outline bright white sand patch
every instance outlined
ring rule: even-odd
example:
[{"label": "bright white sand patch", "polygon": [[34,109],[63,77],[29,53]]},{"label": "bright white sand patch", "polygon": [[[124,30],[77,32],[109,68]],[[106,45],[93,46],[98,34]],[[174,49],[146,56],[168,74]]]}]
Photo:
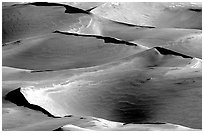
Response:
[{"label": "bright white sand patch", "polygon": [[[59,116],[59,114],[64,113],[59,104],[55,104],[55,100],[54,102],[53,100],[49,98],[48,94],[44,92],[49,88],[39,89],[34,88],[36,87],[30,86],[29,87],[23,88],[21,88],[21,92],[29,103],[32,104],[37,105],[45,109],[45,110],[49,110],[49,112],[55,116]],[[59,113],[54,113],[57,111]],[[52,110],[55,110],[53,113]]]},{"label": "bright white sand patch", "polygon": [[29,86],[24,88],[21,88],[21,92],[29,103],[32,104],[37,105],[43,108],[53,115],[56,116],[62,116],[65,114],[67,114],[67,112],[65,112],[62,106],[54,101],[49,95],[53,93],[62,93],[62,91],[67,91],[70,89],[76,88],[82,86],[90,85],[91,83],[92,82],[81,80],[77,80],[79,81],[70,82],[68,81],[62,84],[58,84],[56,85],[54,84],[50,87],[38,88],[33,86]]},{"label": "bright white sand patch", "polygon": [[111,121],[110,121],[103,119],[99,118],[95,118],[93,117],[94,120],[91,120],[86,122],[80,123],[84,126],[80,126],[80,124],[74,124],[76,125],[69,124],[61,127],[62,130],[67,131],[67,130],[72,131],[90,131],[88,130],[97,131],[105,131],[103,130],[110,131],[134,131],[155,131],[180,131],[197,130],[195,129],[194,129],[179,125],[169,123],[163,124],[127,124]]},{"label": "bright white sand patch", "polygon": [[89,129],[83,128],[73,125],[69,124],[62,127],[62,129],[66,131],[92,131]]}]

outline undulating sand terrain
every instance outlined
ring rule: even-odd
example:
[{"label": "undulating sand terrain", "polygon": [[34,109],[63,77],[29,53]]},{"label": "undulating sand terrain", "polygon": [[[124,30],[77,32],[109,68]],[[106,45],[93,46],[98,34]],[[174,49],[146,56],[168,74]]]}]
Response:
[{"label": "undulating sand terrain", "polygon": [[62,2],[58,3],[44,2],[26,2],[22,3],[14,2],[2,2],[2,131],[9,131],[120,131],[173,131],[202,130],[202,3],[177,3],[173,2],[165,3],[115,2],[111,3],[105,2]]}]

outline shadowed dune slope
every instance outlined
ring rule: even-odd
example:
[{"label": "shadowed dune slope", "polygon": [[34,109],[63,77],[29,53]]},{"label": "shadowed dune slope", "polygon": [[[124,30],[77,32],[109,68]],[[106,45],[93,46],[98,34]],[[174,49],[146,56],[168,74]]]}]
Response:
[{"label": "shadowed dune slope", "polygon": [[202,4],[200,3],[189,3],[185,2],[181,3],[174,2],[168,3],[151,3],[143,2],[145,3],[139,2],[140,3],[134,2],[118,2],[112,3],[105,3],[102,5],[96,8],[91,11],[93,14],[113,20],[126,23],[141,25],[160,27],[173,28],[201,29],[202,27],[202,20],[201,22],[202,14]]},{"label": "shadowed dune slope", "polygon": [[103,4],[105,2],[61,2],[61,3],[70,5],[77,8],[85,10],[90,10],[95,8]]},{"label": "shadowed dune slope", "polygon": [[106,63],[111,62],[118,59],[123,58],[141,51],[145,50],[145,49],[134,44],[133,43],[131,47],[125,44],[132,44],[127,42],[114,39],[115,38],[108,38],[102,37],[98,38],[93,36],[81,36],[76,34],[72,34],[68,35],[57,33],[50,34],[35,38],[23,40],[17,45],[7,45],[3,47],[3,57],[2,55],[3,66],[7,66],[26,69],[39,70],[50,70],[69,69],[95,66]]}]

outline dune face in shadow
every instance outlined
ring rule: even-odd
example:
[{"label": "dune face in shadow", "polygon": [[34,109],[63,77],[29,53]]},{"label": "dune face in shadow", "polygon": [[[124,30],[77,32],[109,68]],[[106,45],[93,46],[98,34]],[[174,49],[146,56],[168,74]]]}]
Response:
[{"label": "dune face in shadow", "polygon": [[56,2],[34,2],[30,3],[3,3],[2,16],[2,109],[2,130],[23,131],[108,131],[119,131],[176,130],[193,130],[202,128],[202,41],[202,26],[201,22],[202,10],[200,3],[128,3],[124,2],[106,3]]},{"label": "dune face in shadow", "polygon": [[74,7],[88,11],[90,11],[103,4],[105,2],[61,2],[61,3],[73,6]]},{"label": "dune face in shadow", "polygon": [[20,91],[20,88],[19,88],[15,90],[10,92],[5,96],[5,100],[9,100],[10,102],[14,103],[19,106],[24,106],[34,110],[40,111],[47,115],[51,117],[55,117],[48,112],[42,108],[38,106],[30,104],[28,102],[25,98]]},{"label": "dune face in shadow", "polygon": [[83,13],[88,14],[90,13],[81,9],[66,5],[62,4],[55,3],[41,2],[33,2],[35,3],[30,3],[30,5],[41,6],[64,6],[66,8],[65,13]]},{"label": "dune face in shadow", "polygon": [[190,59],[194,58],[183,54],[172,51],[164,48],[158,47],[155,48],[162,54],[165,55],[173,55],[180,56],[184,58],[192,58]]}]

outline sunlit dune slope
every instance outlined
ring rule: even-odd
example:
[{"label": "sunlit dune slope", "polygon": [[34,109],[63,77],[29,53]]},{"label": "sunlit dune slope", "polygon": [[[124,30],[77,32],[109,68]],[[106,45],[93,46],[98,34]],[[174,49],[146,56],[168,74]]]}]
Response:
[{"label": "sunlit dune slope", "polygon": [[[199,59],[193,58],[161,48],[153,48],[121,60],[114,63],[110,63],[102,66],[85,69],[76,75],[66,76],[66,70],[64,74],[57,77],[59,83],[53,83],[52,80],[35,84],[31,84],[20,89],[21,92],[29,103],[37,105],[43,108],[53,115],[56,116],[65,116],[71,114],[75,115],[92,116],[104,118],[110,120],[125,122],[133,122],[137,123],[153,121],[164,121],[179,124],[183,124],[183,118],[186,114],[182,110],[192,110],[192,112],[198,111],[195,116],[195,113],[191,114],[192,118],[200,116],[200,108],[195,104],[199,101],[195,101],[192,106],[192,98],[199,94],[195,94],[191,95],[187,93],[183,93],[177,94],[177,89],[184,91],[199,90],[201,86],[201,67],[202,61]],[[193,127],[193,121],[186,121],[185,125],[188,126]],[[182,95],[183,100],[177,101],[176,95]],[[177,122],[172,118],[178,117]],[[178,89],[179,84],[183,84]],[[157,109],[156,113],[153,109]],[[177,110],[174,109],[176,105]]]},{"label": "sunlit dune slope", "polygon": [[94,36],[86,36],[74,34],[69,34],[54,33],[50,34],[44,35],[43,36],[30,39],[23,40],[17,43],[12,43],[7,45],[3,47],[3,57],[2,55],[3,66],[7,66],[26,69],[39,70],[53,70],[88,67],[102,64],[110,62],[118,59],[123,58],[141,51],[145,50],[145,48],[123,41],[118,40],[113,38],[100,37]]},{"label": "sunlit dune slope", "polygon": [[174,2],[168,3],[151,3],[143,2],[145,3],[139,2],[140,3],[134,2],[115,2],[111,3],[105,3],[102,5],[92,10],[91,12],[99,16],[100,16],[113,20],[121,22],[133,24],[159,27],[174,28],[201,29],[202,25],[202,20],[201,22],[202,14],[202,7],[201,3],[189,3],[185,2],[181,3]]},{"label": "sunlit dune slope", "polygon": [[[102,119],[97,118],[87,123],[87,126],[86,123],[82,124],[82,127],[80,124],[79,126],[77,125],[68,124],[58,129],[60,130],[57,131],[175,131],[192,131],[197,129],[193,129],[186,127],[182,126],[168,123],[164,124],[164,123],[159,124],[155,123],[149,124],[151,123],[143,124],[124,124],[111,121],[109,121]],[[91,126],[91,127],[88,126],[90,122]]]},{"label": "sunlit dune slope", "polygon": [[110,121],[104,119],[93,117],[86,116],[86,117],[70,115],[62,118],[53,118],[45,119],[44,121],[40,121],[32,124],[25,125],[21,125],[21,126],[9,129],[3,129],[6,131],[53,131],[108,131],[106,130],[111,131],[111,130],[116,131],[124,130],[129,131],[136,130],[134,131],[155,130],[177,130],[177,131],[181,130],[185,131],[190,130],[197,130],[186,127],[174,124],[166,123],[156,123],[136,124],[127,124],[118,122]]}]

